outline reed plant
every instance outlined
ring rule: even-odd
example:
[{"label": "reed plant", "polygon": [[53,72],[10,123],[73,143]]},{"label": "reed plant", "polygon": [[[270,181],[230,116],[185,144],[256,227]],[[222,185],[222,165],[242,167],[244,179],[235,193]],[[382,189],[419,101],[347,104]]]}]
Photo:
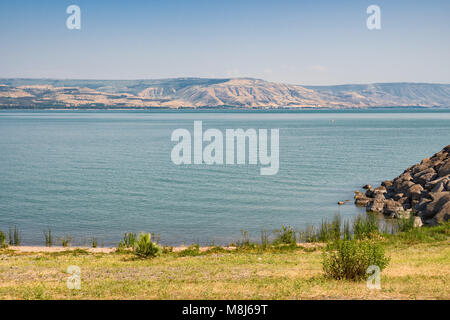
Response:
[{"label": "reed plant", "polygon": [[14,229],[9,228],[8,237],[8,241],[9,245],[18,246],[21,244],[21,233],[16,225],[15,227],[14,225]]},{"label": "reed plant", "polygon": [[50,228],[47,228],[49,229],[43,231],[45,240],[45,244],[47,247],[51,247],[53,244],[53,238],[52,233]]},{"label": "reed plant", "polygon": [[6,248],[8,245],[6,241],[6,236],[4,232],[0,230],[0,248]]},{"label": "reed plant", "polygon": [[71,245],[72,239],[69,234],[68,236],[67,234],[67,236],[61,238],[61,245],[64,247],[69,247]]}]

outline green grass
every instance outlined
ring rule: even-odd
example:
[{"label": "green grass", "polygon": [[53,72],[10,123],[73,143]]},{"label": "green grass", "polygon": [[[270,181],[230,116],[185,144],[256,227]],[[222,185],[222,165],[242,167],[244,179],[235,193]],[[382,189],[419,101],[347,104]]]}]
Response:
[{"label": "green grass", "polygon": [[[243,231],[242,236],[234,248],[215,246],[203,248],[196,244],[181,250],[170,247],[160,247],[155,242],[139,239],[133,234],[126,234],[116,253],[91,253],[84,249],[79,249],[48,253],[20,253],[6,248],[0,249],[0,299],[331,299],[450,299],[450,222],[434,227],[410,228],[407,221],[394,222],[400,224],[389,232],[382,230],[379,223],[370,217],[357,217],[354,221],[342,221],[336,217],[330,222],[325,221],[319,229],[311,228],[298,232],[286,225],[274,233],[274,238],[271,242],[266,231],[261,234],[261,243],[251,243],[248,232]],[[381,279],[382,290],[368,290],[363,274],[368,264],[378,264],[382,270]],[[67,266],[80,266],[82,277],[82,290],[70,290],[66,288]],[[145,253],[149,242],[159,247],[157,254],[138,255],[152,259],[137,259],[135,248],[141,246]],[[331,276],[327,270],[336,270],[340,276]],[[324,239],[328,244],[316,242],[319,238]],[[356,274],[352,268],[357,268],[356,277],[346,275]]]},{"label": "green grass", "polygon": [[[5,250],[0,251],[0,299],[334,299],[449,299],[450,263],[450,248],[448,239],[444,241],[438,241],[399,246],[389,241],[384,242],[386,253],[390,258],[390,262],[381,275],[381,290],[368,290],[365,281],[338,280],[327,278],[322,269],[322,249],[309,251],[299,247],[284,251],[271,246],[268,250],[244,249],[229,251],[215,247],[198,255],[186,255],[170,251],[152,259],[135,259],[128,253],[106,254],[94,254],[81,250],[76,252],[68,251],[58,253],[20,254]],[[81,290],[70,290],[66,287],[67,267],[73,265],[81,268]]]}]

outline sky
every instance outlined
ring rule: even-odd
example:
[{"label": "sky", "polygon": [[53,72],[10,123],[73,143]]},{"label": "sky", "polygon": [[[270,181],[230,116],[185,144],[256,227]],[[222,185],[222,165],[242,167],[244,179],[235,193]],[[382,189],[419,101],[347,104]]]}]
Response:
[{"label": "sky", "polygon": [[[238,0],[130,0],[126,1],[108,0],[16,0],[0,2],[0,77],[83,79],[148,79],[182,77],[206,77],[211,78],[252,77],[278,82],[305,85],[320,85],[385,82],[417,82],[450,83],[450,0],[413,1],[377,0],[364,1]],[[74,4],[81,8],[81,30],[70,30],[66,27],[67,7]],[[368,5],[378,5],[381,10],[381,30],[369,30],[366,25]]]}]

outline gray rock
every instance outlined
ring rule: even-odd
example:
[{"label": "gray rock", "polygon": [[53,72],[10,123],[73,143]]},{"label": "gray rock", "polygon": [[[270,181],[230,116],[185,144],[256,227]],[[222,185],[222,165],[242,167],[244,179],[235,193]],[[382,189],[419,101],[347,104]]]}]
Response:
[{"label": "gray rock", "polygon": [[365,196],[368,197],[372,198],[373,196],[374,198],[375,194],[373,190],[374,189],[367,189],[366,193],[365,191]]},{"label": "gray rock", "polygon": [[447,176],[440,177],[426,183],[425,185],[425,189],[430,190],[438,183],[441,181],[450,181],[450,175],[445,175]]},{"label": "gray rock", "polygon": [[432,193],[436,193],[444,191],[444,185],[443,181],[440,181],[439,183],[435,185],[433,189],[431,191]]},{"label": "gray rock", "polygon": [[438,223],[444,222],[448,222],[450,218],[450,201],[445,202],[440,209],[436,214],[433,219]]},{"label": "gray rock", "polygon": [[392,217],[399,219],[410,219],[411,215],[411,209],[407,209],[409,210],[400,210],[392,214]]},{"label": "gray rock", "polygon": [[378,199],[376,199],[370,203],[369,204],[366,208],[368,212],[382,213],[384,208],[384,200]]},{"label": "gray rock", "polygon": [[412,186],[407,190],[406,195],[409,199],[414,200],[418,200],[421,198],[421,194],[423,190],[424,190],[422,186],[418,184],[416,184]]},{"label": "gray rock", "polygon": [[398,200],[404,197],[404,193],[396,193],[396,194],[392,196],[392,199],[396,201],[400,201]]},{"label": "gray rock", "polygon": [[415,183],[411,181],[404,181],[400,186],[398,190],[399,192],[404,193],[406,194],[411,187],[415,185]]},{"label": "gray rock", "polygon": [[387,193],[387,189],[383,186],[382,186],[375,188],[373,192],[376,193],[374,194],[380,193],[382,194]]},{"label": "gray rock", "polygon": [[450,174],[450,159],[449,159],[441,165],[438,170],[438,176],[441,177],[445,176],[449,174]]},{"label": "gray rock", "polygon": [[418,164],[411,167],[411,169],[412,175],[416,175],[416,174],[421,172],[429,168],[430,167],[426,164]]},{"label": "gray rock", "polygon": [[395,216],[401,213],[405,211],[404,210],[403,205],[396,201],[392,200],[386,200],[384,203],[383,214],[390,216],[397,217]]},{"label": "gray rock", "polygon": [[450,211],[448,211],[450,208],[450,192],[446,191],[446,192],[435,193],[431,193],[432,201],[427,204],[425,210],[422,215],[425,219],[429,219],[434,218],[437,214],[441,214],[437,219],[436,217],[436,222],[440,222],[444,220],[447,221],[448,219],[448,215],[450,215]]},{"label": "gray rock", "polygon": [[417,212],[421,212],[425,210],[426,210],[426,208],[427,204],[431,202],[433,200],[423,198],[423,199],[414,206],[414,208]]},{"label": "gray rock", "polygon": [[429,169],[423,171],[415,175],[414,176],[414,181],[422,185],[424,185],[428,182],[433,180],[438,176],[433,168],[429,168]]},{"label": "gray rock", "polygon": [[373,200],[368,198],[364,196],[360,196],[360,197],[355,198],[355,203],[357,206],[364,207],[368,206]]},{"label": "gray rock", "polygon": [[355,193],[355,204],[359,206],[366,206],[366,210],[397,218],[403,218],[409,216],[414,209],[418,216],[414,220],[416,228],[424,224],[437,224],[443,221],[448,221],[450,217],[450,144],[441,151],[428,158],[423,159],[420,163],[412,166],[407,169],[400,175],[392,180],[387,180],[382,182],[380,187],[374,188],[369,185],[363,186],[366,190],[365,194]]},{"label": "gray rock", "polygon": [[381,184],[381,186],[383,186],[387,188],[391,187],[393,185],[393,181],[389,180],[385,180],[387,181],[383,181]]}]

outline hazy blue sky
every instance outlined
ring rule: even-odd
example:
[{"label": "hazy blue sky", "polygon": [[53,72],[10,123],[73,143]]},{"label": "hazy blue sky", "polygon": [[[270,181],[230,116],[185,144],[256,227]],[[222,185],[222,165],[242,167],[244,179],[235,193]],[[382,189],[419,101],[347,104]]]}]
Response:
[{"label": "hazy blue sky", "polygon": [[[332,1],[198,0],[98,1],[90,0],[54,1],[16,0],[0,2],[0,77],[30,77],[102,79],[133,79],[179,77],[254,77],[274,81],[301,84],[331,84],[405,81],[450,83],[450,1],[378,1]],[[66,25],[66,7],[74,3],[81,7],[81,30],[67,30]],[[381,30],[368,30],[366,26],[366,7],[374,3],[381,7]]]}]

